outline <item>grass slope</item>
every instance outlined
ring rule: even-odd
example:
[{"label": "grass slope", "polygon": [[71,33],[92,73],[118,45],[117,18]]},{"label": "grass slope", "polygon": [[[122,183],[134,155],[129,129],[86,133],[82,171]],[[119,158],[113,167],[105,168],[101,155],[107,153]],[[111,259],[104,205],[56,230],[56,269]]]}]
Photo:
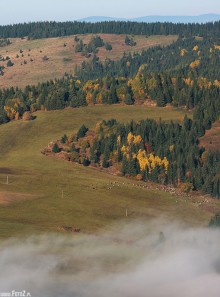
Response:
[{"label": "grass slope", "polygon": [[[15,86],[24,87],[28,84],[36,84],[39,82],[62,77],[65,73],[70,73],[74,74],[75,65],[80,65],[86,58],[81,56],[81,53],[75,53],[74,47],[76,43],[73,36],[68,37],[52,38],[35,40],[19,39],[11,39],[12,44],[2,48],[0,48],[0,55],[4,57],[9,56],[14,64],[14,67],[6,67],[7,62],[0,62],[0,65],[5,65],[4,75],[0,80],[0,88]],[[137,43],[135,47],[126,46],[124,42],[125,38],[125,35],[104,34],[99,34],[105,42],[111,43],[113,48],[112,51],[106,51],[105,48],[100,48],[97,56],[99,56],[102,61],[108,58],[115,60],[119,59],[123,54],[125,52],[137,52],[150,47],[158,45],[164,46],[176,41],[177,37],[175,36],[151,36],[147,38],[144,36],[136,36],[133,38]],[[89,35],[81,35],[77,36],[85,43],[88,44],[91,39],[92,35],[88,34]],[[41,60],[45,55],[50,59],[46,61]],[[20,50],[24,50],[21,55]],[[28,63],[24,65],[24,60]],[[15,58],[18,54],[19,58]],[[29,62],[31,58],[33,61]]]},{"label": "grass slope", "polygon": [[[207,224],[211,214],[196,207],[185,199],[177,198],[165,192],[154,189],[150,190],[139,187],[131,180],[106,174],[90,168],[86,168],[77,164],[72,164],[43,156],[39,151],[51,141],[57,139],[65,133],[70,134],[78,129],[82,123],[92,128],[98,120],[115,118],[121,121],[128,121],[132,119],[139,120],[146,117],[179,120],[183,119],[184,113],[170,108],[161,108],[137,106],[96,106],[76,109],[68,109],[60,111],[42,112],[36,112],[36,120],[29,122],[17,121],[0,126],[0,203],[2,195],[6,193],[28,195],[25,199],[18,199],[18,203],[8,204],[0,204],[0,238],[11,236],[28,235],[34,233],[56,231],[59,226],[65,225],[80,229],[85,232],[93,232],[116,220],[125,219],[125,209],[128,208],[128,220],[139,218],[152,218],[161,215],[170,219],[180,219],[189,224]],[[6,176],[9,176],[9,184],[6,184]]]}]

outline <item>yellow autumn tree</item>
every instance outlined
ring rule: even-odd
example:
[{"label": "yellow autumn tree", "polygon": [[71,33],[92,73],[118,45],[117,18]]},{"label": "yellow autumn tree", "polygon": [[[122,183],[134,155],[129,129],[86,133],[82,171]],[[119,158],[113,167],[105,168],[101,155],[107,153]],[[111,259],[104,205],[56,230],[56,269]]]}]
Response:
[{"label": "yellow autumn tree", "polygon": [[220,88],[220,81],[216,80],[214,80],[213,85],[216,87]]},{"label": "yellow autumn tree", "polygon": [[142,171],[146,169],[146,167],[149,167],[150,163],[149,164],[149,160],[147,156],[146,151],[142,150],[139,150],[137,155],[137,159],[139,163],[140,169]]},{"label": "yellow autumn tree", "polygon": [[134,136],[136,135],[133,135],[130,131],[127,137],[127,142],[129,146],[131,143],[138,144],[136,143],[141,143],[142,141],[142,139],[140,135]]},{"label": "yellow autumn tree", "polygon": [[185,49],[181,49],[180,52],[180,56],[183,57],[185,56],[185,53],[187,53],[187,50]]},{"label": "yellow autumn tree", "polygon": [[201,77],[199,77],[198,80],[198,84],[200,88],[205,88],[209,89],[211,86],[212,85],[211,82],[209,82],[207,78]]},{"label": "yellow autumn tree", "polygon": [[157,166],[162,167],[162,165],[165,169],[166,174],[168,169],[169,165],[169,162],[165,156],[162,160],[159,156],[155,156],[155,155],[151,153],[152,154],[147,155],[146,151],[142,150],[139,150],[137,156],[136,156],[141,170],[146,170],[147,167],[149,172],[149,173]]},{"label": "yellow autumn tree", "polygon": [[8,106],[4,106],[4,109],[6,113],[8,118],[10,118],[10,120],[11,120],[15,119],[17,112],[14,108]]},{"label": "yellow autumn tree", "polygon": [[127,148],[124,144],[121,149],[121,151],[123,154],[127,153]]},{"label": "yellow autumn tree", "polygon": [[193,47],[193,51],[198,51],[199,48],[198,45],[197,45]]},{"label": "yellow autumn tree", "polygon": [[93,89],[94,88],[93,83],[91,80],[89,80],[84,84],[83,89],[84,93],[85,92]]},{"label": "yellow autumn tree", "polygon": [[200,60],[198,59],[196,60],[195,61],[190,63],[190,68],[195,69],[193,68],[197,68],[200,64]]},{"label": "yellow autumn tree", "polygon": [[87,104],[91,104],[92,102],[92,100],[93,96],[91,92],[88,92],[86,95],[86,100]]},{"label": "yellow autumn tree", "polygon": [[132,81],[132,89],[135,99],[143,99],[148,95],[145,92],[146,83],[144,78],[143,75],[139,74],[137,74],[135,78]]},{"label": "yellow autumn tree", "polygon": [[100,86],[98,83],[95,83],[94,86],[94,90],[97,91],[99,90]]},{"label": "yellow autumn tree", "polygon": [[24,103],[21,99],[17,98],[12,98],[7,100],[5,106],[4,105],[4,110],[5,110],[7,115],[11,120],[16,119],[18,119],[20,115],[22,115],[26,108],[25,104]]},{"label": "yellow autumn tree", "polygon": [[184,80],[185,84],[189,86],[193,86],[194,81],[189,77],[185,79]]},{"label": "yellow autumn tree", "polygon": [[142,141],[142,139],[140,135],[136,135],[138,136],[134,136],[133,141],[134,144],[141,143]]},{"label": "yellow autumn tree", "polygon": [[97,94],[96,99],[96,103],[101,104],[103,103],[103,96],[102,92],[101,92]]},{"label": "yellow autumn tree", "polygon": [[130,131],[127,137],[127,143],[130,145],[133,140],[133,136],[134,137],[132,133]]},{"label": "yellow autumn tree", "polygon": [[215,44],[214,49],[219,50],[220,50],[220,45],[216,45]]}]

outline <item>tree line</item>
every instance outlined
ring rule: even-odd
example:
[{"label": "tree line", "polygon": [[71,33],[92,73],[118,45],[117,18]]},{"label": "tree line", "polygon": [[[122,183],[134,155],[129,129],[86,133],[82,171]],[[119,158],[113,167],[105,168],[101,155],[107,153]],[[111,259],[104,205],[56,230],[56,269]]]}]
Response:
[{"label": "tree line", "polygon": [[159,22],[155,23],[144,23],[121,21],[109,21],[94,23],[88,23],[76,21],[72,22],[34,22],[0,26],[0,38],[20,38],[27,37],[31,39],[35,39],[44,38],[65,36],[79,34],[98,34],[102,33],[113,34],[119,34],[150,35],[178,35],[182,37],[197,36],[213,36],[220,37],[220,22],[201,24],[184,24],[162,23]]},{"label": "tree line", "polygon": [[164,106],[169,103],[177,107],[186,107],[189,109],[194,109],[194,116],[205,122],[205,128],[210,128],[212,122],[218,117],[220,109],[220,86],[215,82],[210,82],[204,79],[197,78],[193,80],[180,76],[174,78],[164,73],[160,74],[154,73],[149,73],[147,77],[139,75],[132,79],[108,77],[91,81],[90,80],[83,83],[69,76],[59,80],[53,80],[33,86],[27,86],[24,90],[17,88],[12,88],[0,90],[0,123],[4,123],[10,120],[21,117],[25,111],[49,110],[62,109],[66,107],[78,107],[93,104],[126,104],[131,105],[137,102],[144,102],[147,98],[159,106]]},{"label": "tree line", "polygon": [[[171,104],[177,107],[185,106],[189,109],[193,109],[199,105],[206,106],[198,109],[200,114],[205,107],[207,112],[200,118],[205,118],[207,128],[217,115],[219,110],[220,74],[219,56],[220,52],[220,47],[214,38],[199,40],[194,38],[184,39],[180,39],[175,43],[167,47],[162,48],[158,47],[149,49],[140,53],[126,54],[118,61],[107,60],[102,63],[94,53],[89,63],[83,62],[81,67],[76,71],[77,75],[76,77],[67,74],[61,79],[56,79],[41,83],[35,86],[28,86],[24,89],[12,88],[0,90],[0,122],[3,123],[11,119],[22,117],[23,112],[27,110],[33,112],[37,110],[43,110],[62,109],[66,107],[77,107],[92,104],[114,104],[118,103],[131,104],[143,102],[146,100],[153,100],[159,106],[164,106],[167,104]],[[96,36],[97,41],[102,45],[102,40]]]},{"label": "tree line", "polygon": [[95,56],[88,62],[84,61],[81,66],[76,69],[76,76],[83,81],[109,76],[126,77],[126,78],[135,76],[140,69],[142,73],[145,73],[154,71],[157,72],[166,72],[172,75],[192,76],[197,74],[208,79],[214,80],[220,77],[219,60],[220,47],[219,44],[219,39],[213,36],[212,38],[206,38],[198,39],[194,37],[186,38],[179,38],[177,41],[170,45],[165,47],[158,46],[144,50],[140,53],[128,54],[124,53],[123,57],[117,61],[106,59],[103,63]]},{"label": "tree line", "polygon": [[75,136],[71,137],[64,135],[61,139],[60,143],[55,143],[52,149],[53,153],[59,153],[61,150],[66,152],[66,159],[74,162],[78,162],[86,166],[90,165],[94,167],[106,168],[110,167],[128,177],[132,177],[138,180],[151,181],[165,185],[170,184],[185,191],[195,191],[200,190],[217,198],[220,198],[220,178],[219,174],[220,166],[220,152],[209,152],[199,145],[199,138],[201,135],[201,128],[198,120],[190,120],[186,115],[182,125],[174,122],[166,123],[149,119],[138,122],[132,121],[127,124],[119,123],[114,119],[97,123],[94,130],[89,130],[83,125]]}]

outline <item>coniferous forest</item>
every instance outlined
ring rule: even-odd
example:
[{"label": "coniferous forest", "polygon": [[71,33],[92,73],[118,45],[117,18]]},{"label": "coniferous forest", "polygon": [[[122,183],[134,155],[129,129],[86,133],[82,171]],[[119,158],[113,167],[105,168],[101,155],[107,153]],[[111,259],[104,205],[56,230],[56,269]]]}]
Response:
[{"label": "coniferous forest", "polygon": [[[218,198],[220,197],[220,153],[216,150],[211,152],[200,146],[199,140],[220,116],[220,22],[204,24],[180,24],[160,23],[152,24],[121,22],[107,22],[91,24],[77,22],[57,23],[50,22],[46,23],[41,22],[0,27],[0,38],[22,37],[27,36],[31,39],[91,33],[108,33],[154,35],[162,35],[175,34],[179,36],[176,42],[166,47],[156,47],[145,50],[140,53],[126,54],[118,61],[107,59],[102,63],[91,46],[91,57],[75,70],[75,76],[66,74],[63,78],[40,83],[34,86],[27,85],[25,89],[13,88],[0,90],[0,122],[3,124],[13,119],[22,117],[25,111],[49,110],[83,106],[93,104],[141,104],[148,100],[161,107],[169,104],[179,108],[184,108],[193,111],[193,120],[185,117],[183,124],[158,122],[149,119],[138,122],[132,121],[126,125],[119,123],[114,120],[99,122],[93,131],[87,131],[87,127],[82,127],[77,136],[69,140],[65,136],[61,143],[69,143],[67,151],[69,160],[79,162],[86,166],[91,165],[105,168],[114,167],[124,175],[135,177],[142,180],[151,180],[155,182],[177,186],[189,191],[201,190]],[[64,148],[57,143],[53,150],[55,154]]]},{"label": "coniferous forest", "polygon": [[110,21],[94,23],[88,23],[75,21],[73,22],[35,22],[0,26],[0,37],[5,38],[21,38],[27,36],[32,39],[54,37],[64,36],[78,34],[86,34],[91,33],[95,34],[100,33],[104,33],[144,35],[178,35],[182,37],[197,36],[210,37],[214,36],[219,38],[220,32],[220,22],[201,24],[184,24],[162,23],[159,22],[155,23],[144,23],[121,21],[118,22],[114,21]]},{"label": "coniferous forest", "polygon": [[[138,180],[151,181],[165,185],[171,184],[180,188],[185,191],[192,191],[201,190],[205,193],[210,194],[217,198],[220,198],[220,178],[219,174],[220,156],[220,152],[209,152],[199,145],[199,137],[201,134],[201,126],[199,121],[189,119],[186,115],[182,124],[171,122],[170,123],[158,122],[150,119],[137,122],[132,121],[127,124],[122,124],[113,119],[112,120],[99,122],[93,130],[89,130],[83,125],[79,130],[77,135],[64,136],[51,147],[51,151],[56,154],[61,152],[65,159],[72,162],[77,162],[86,166],[90,165],[94,167],[105,168],[112,168],[113,171],[126,176],[135,178]],[[48,149],[43,153],[48,154]]]}]

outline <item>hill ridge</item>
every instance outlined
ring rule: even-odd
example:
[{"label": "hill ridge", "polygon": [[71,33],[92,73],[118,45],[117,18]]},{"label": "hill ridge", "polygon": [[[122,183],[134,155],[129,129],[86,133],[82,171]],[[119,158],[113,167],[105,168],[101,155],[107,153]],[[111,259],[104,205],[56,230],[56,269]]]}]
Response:
[{"label": "hill ridge", "polygon": [[152,15],[134,18],[121,18],[105,16],[91,16],[80,19],[77,21],[85,22],[89,22],[93,23],[107,21],[128,21],[153,23],[156,22],[161,22],[182,23],[203,23],[212,22],[220,20],[220,14],[210,13],[206,14],[203,14],[195,16],[179,15],[181,16],[175,15]]}]

